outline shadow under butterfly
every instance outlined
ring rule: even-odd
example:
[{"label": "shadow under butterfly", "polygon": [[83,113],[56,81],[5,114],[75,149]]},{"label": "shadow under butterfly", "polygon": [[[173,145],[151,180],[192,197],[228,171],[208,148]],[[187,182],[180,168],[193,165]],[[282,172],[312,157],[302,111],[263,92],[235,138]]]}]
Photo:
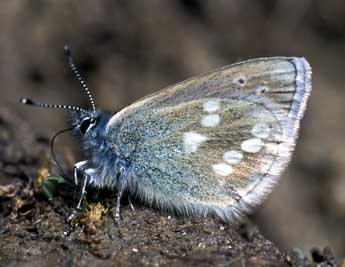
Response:
[{"label": "shadow under butterfly", "polygon": [[120,202],[122,194],[126,190],[131,198],[136,197],[148,205],[183,216],[215,216],[226,222],[236,222],[242,215],[251,211],[256,205],[260,204],[273,187],[289,161],[297,139],[300,122],[306,108],[306,103],[311,91],[311,69],[305,58],[289,57],[278,57],[254,59],[227,66],[173,85],[143,98],[116,113],[97,111],[90,92],[82,79],[73,62],[69,49],[65,47],[68,63],[88,95],[92,109],[86,109],[76,106],[45,104],[37,103],[27,98],[22,98],[21,103],[39,107],[69,109],[73,134],[79,137],[87,159],[74,165],[74,177],[76,185],[81,185],[80,197],[75,210],[67,220],[72,219],[80,208],[83,196],[88,186],[115,189],[117,193],[115,215],[116,223],[120,221]]}]

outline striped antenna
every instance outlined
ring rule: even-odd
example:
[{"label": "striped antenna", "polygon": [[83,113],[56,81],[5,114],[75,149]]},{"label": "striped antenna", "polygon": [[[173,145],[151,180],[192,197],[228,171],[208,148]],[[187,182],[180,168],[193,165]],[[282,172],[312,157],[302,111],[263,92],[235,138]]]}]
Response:
[{"label": "striped antenna", "polygon": [[50,104],[34,102],[34,101],[28,98],[21,98],[20,101],[21,104],[29,105],[37,107],[47,108],[62,109],[66,109],[71,110],[78,111],[88,114],[90,113],[86,110],[78,106],[74,106],[57,104]]},{"label": "striped antenna", "polygon": [[93,111],[95,112],[96,110],[95,104],[92,96],[90,91],[86,85],[79,72],[75,65],[73,60],[72,55],[68,46],[66,44],[64,48],[64,49],[67,60],[69,65],[71,69],[74,73],[82,86],[84,89],[84,90],[88,96],[89,99],[92,106]]}]

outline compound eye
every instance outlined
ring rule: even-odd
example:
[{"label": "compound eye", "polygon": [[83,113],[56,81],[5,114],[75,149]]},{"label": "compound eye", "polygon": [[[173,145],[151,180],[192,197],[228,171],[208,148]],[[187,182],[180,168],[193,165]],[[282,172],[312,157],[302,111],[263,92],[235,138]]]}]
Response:
[{"label": "compound eye", "polygon": [[80,125],[79,128],[80,132],[84,135],[90,127],[94,125],[95,121],[96,120],[92,118],[88,118],[88,117],[84,119],[83,120]]}]

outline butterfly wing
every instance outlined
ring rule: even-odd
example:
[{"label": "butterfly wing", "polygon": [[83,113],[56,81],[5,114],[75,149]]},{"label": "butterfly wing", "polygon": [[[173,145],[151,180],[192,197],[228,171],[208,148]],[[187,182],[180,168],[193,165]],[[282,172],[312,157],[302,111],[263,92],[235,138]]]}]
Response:
[{"label": "butterfly wing", "polygon": [[304,58],[263,58],[243,62],[225,67],[210,73],[199,76],[174,85],[140,100],[116,114],[109,121],[106,129],[108,136],[117,136],[110,141],[118,154],[130,162],[131,180],[130,191],[148,204],[185,215],[205,215],[209,213],[215,214],[224,220],[232,220],[262,201],[270,191],[290,159],[297,135],[300,121],[305,110],[306,102],[311,90],[311,68]]}]

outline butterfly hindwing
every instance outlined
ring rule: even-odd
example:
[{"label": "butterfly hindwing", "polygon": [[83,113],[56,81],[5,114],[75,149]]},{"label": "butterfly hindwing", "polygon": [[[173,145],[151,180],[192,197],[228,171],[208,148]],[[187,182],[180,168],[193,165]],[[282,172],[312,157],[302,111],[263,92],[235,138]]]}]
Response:
[{"label": "butterfly hindwing", "polygon": [[131,163],[131,184],[129,190],[148,204],[183,214],[203,215],[207,213],[213,213],[225,220],[230,220],[260,202],[269,191],[288,162],[295,143],[300,120],[305,108],[305,104],[311,89],[311,71],[307,62],[300,58],[268,58],[248,61],[229,66],[182,82],[142,99],[113,116],[107,125],[108,136],[117,137],[110,140],[118,153]]}]

